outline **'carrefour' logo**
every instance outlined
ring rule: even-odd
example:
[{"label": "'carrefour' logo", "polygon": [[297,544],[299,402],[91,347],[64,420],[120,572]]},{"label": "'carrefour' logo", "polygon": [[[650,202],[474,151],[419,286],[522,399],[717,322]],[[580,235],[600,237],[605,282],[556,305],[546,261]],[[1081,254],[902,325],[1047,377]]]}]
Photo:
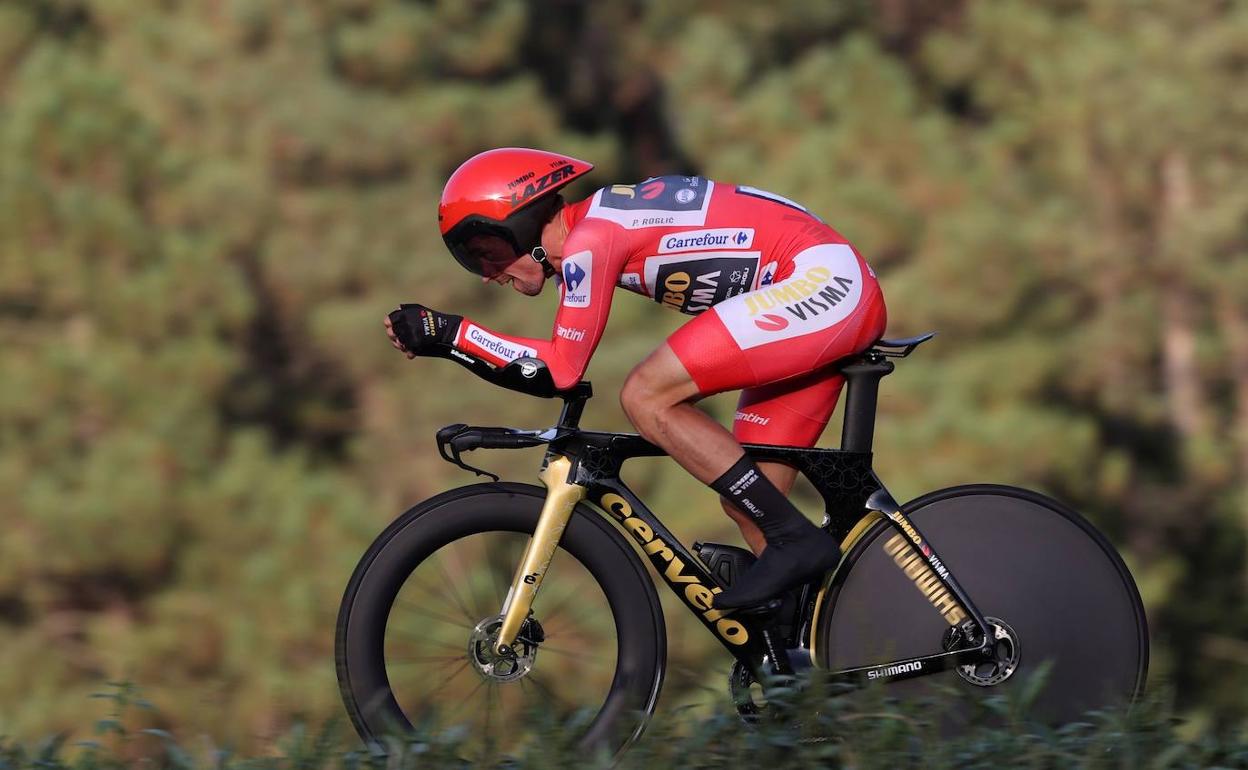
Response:
[{"label": "'carrefour' logo", "polygon": [[576,291],[586,276],[585,270],[575,263],[568,261],[564,266],[564,281],[570,291]]},{"label": "'carrefour' logo", "polygon": [[586,307],[590,304],[592,287],[592,252],[586,250],[565,258],[562,264],[562,273],[564,288],[563,305],[567,307]]},{"label": "'carrefour' logo", "polygon": [[658,254],[729,248],[748,249],[752,244],[754,233],[753,228],[715,228],[717,229],[691,230],[666,235],[659,239]]}]

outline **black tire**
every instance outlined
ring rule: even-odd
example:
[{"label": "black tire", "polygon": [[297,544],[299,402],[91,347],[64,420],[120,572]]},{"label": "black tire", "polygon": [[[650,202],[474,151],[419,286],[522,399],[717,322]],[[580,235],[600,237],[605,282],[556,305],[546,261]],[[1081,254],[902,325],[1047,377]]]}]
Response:
[{"label": "black tire", "polygon": [[[658,597],[643,565],[617,531],[599,514],[583,504],[576,507],[533,607],[533,617],[541,624],[544,612],[558,614],[573,630],[561,650],[546,628],[528,673],[512,681],[499,681],[485,674],[470,654],[471,625],[496,615],[540,513],[546,490],[528,484],[498,483],[462,487],[426,500],[401,515],[375,540],[358,565],[346,589],[337,621],[336,662],[341,693],[355,728],[365,742],[411,730],[413,723],[435,728],[479,720],[484,715],[483,741],[474,735],[464,743],[482,752],[481,759],[518,747],[525,739],[532,708],[560,717],[579,711],[584,727],[579,746],[616,752],[638,737],[655,705],[662,681],[666,652],[665,628]],[[465,670],[469,678],[450,692],[451,678],[421,697],[412,692]],[[419,600],[395,599],[431,573],[435,581],[418,586],[426,593]],[[491,727],[491,709],[505,707],[509,699],[516,709]],[[478,549],[486,558],[472,565],[461,563],[476,553]],[[419,625],[404,627],[399,618],[417,617]],[[440,600],[447,601],[447,611],[435,609]]]},{"label": "black tire", "polygon": [[[972,485],[932,492],[902,507],[984,615],[1004,620],[1018,636],[1020,658],[1017,670],[1001,684],[977,687],[954,670],[889,684],[888,694],[904,697],[930,694],[932,683],[951,684],[968,693],[988,695],[1023,687],[1044,661],[1051,665],[1043,688],[1031,706],[1030,716],[1052,723],[1072,721],[1091,709],[1124,705],[1140,693],[1146,677],[1149,647],[1145,614],[1135,583],[1116,551],[1089,522],[1056,501],[1028,490],[992,485]],[[819,616],[816,658],[824,668],[835,670],[937,653],[948,624],[883,547],[897,530],[881,521],[856,543],[834,577]]]}]

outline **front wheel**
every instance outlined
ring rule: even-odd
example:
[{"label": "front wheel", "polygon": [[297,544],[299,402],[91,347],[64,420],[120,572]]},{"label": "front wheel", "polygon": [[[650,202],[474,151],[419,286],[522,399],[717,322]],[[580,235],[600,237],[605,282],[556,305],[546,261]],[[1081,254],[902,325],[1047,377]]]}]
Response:
[{"label": "front wheel", "polygon": [[[1020,688],[1042,665],[1048,667],[1044,685],[1032,705],[1032,716],[1053,723],[1075,720],[1087,710],[1126,703],[1140,692],[1148,669],[1147,621],[1135,583],[1116,551],[1091,524],[1056,501],[1026,490],[990,484],[951,488],[923,496],[902,507],[995,630],[1003,648],[1001,665],[958,669],[889,684],[889,693],[901,696],[929,693],[932,683],[941,682],[982,695]],[[836,670],[938,653],[951,636],[947,604],[923,562],[893,540],[897,529],[881,521],[854,545],[827,592],[817,620],[816,656],[823,667]]]},{"label": "front wheel", "polygon": [[341,693],[356,730],[367,743],[390,733],[411,731],[413,723],[435,728],[457,725],[469,730],[465,746],[482,762],[520,748],[529,738],[536,710],[583,725],[580,746],[616,752],[639,734],[657,698],[665,660],[665,631],[658,598],[643,565],[606,520],[585,506],[578,506],[564,532],[541,589],[510,656],[500,657],[493,653],[503,602],[539,517],[545,490],[523,484],[481,484],[453,490],[425,501],[400,516],[375,541],[357,566],[345,592],[337,623],[336,660]]}]

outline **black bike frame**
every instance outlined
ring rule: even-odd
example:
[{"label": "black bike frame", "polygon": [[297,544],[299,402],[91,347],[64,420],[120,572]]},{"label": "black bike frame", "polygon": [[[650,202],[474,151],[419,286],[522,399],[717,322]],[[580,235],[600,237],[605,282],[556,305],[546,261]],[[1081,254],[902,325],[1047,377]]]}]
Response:
[{"label": "black bike frame", "polygon": [[[635,434],[583,431],[578,425],[586,400],[593,394],[588,382],[558,395],[565,401],[558,426],[545,432],[452,425],[438,432],[439,449],[445,460],[478,473],[486,473],[461,461],[460,452],[478,448],[513,448],[549,444],[546,461],[564,456],[574,464],[569,480],[588,489],[587,498],[621,526],[667,585],[727,651],[758,675],[793,673],[787,650],[808,639],[816,604],[825,592],[820,588],[844,579],[844,560],[823,585],[815,581],[794,591],[797,605],[781,613],[753,614],[712,609],[712,598],[723,589],[711,573],[620,478],[621,465],[630,458],[665,456],[665,451]],[[827,673],[831,682],[857,686],[872,681],[884,682],[933,674],[953,667],[992,659],[993,634],[985,619],[917,527],[906,517],[870,467],[879,381],[895,368],[882,351],[873,349],[841,369],[848,383],[841,449],[791,447],[755,444],[743,445],[753,458],[789,464],[807,477],[825,502],[825,529],[842,541],[861,520],[875,513],[898,533],[912,552],[925,563],[946,593],[946,619],[955,630],[972,622],[978,630],[976,646]]]}]

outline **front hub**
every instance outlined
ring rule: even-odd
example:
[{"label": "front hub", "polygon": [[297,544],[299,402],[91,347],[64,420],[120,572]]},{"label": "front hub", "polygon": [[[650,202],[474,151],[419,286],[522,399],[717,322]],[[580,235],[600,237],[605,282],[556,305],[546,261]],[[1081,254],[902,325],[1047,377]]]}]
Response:
[{"label": "front hub", "polygon": [[523,622],[514,644],[503,654],[495,653],[495,646],[503,620],[501,615],[484,619],[475,626],[468,641],[469,658],[477,672],[485,679],[497,682],[511,682],[522,678],[532,669],[540,643],[544,640],[544,632],[540,624],[530,616]]}]

